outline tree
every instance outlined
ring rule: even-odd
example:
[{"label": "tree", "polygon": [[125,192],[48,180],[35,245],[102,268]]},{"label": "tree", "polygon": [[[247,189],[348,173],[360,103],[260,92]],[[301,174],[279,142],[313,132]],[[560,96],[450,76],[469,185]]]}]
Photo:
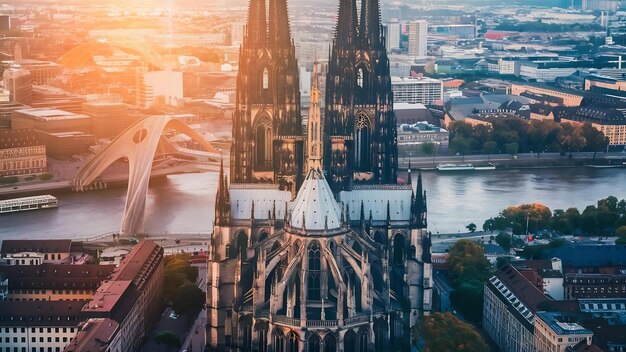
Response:
[{"label": "tree", "polygon": [[503,268],[511,262],[511,257],[497,257],[496,260],[496,268],[499,270]]},{"label": "tree", "polygon": [[205,294],[196,285],[186,281],[177,291],[176,295],[172,303],[172,306],[177,314],[181,314],[186,316],[188,321],[189,322],[192,315],[201,309],[205,301]]},{"label": "tree", "polygon": [[431,156],[435,154],[435,144],[431,142],[426,142],[421,144],[421,152],[427,156]]},{"label": "tree", "polygon": [[165,257],[164,288],[164,298],[168,301],[173,301],[179,289],[187,282],[192,284],[196,282],[198,275],[198,268],[194,267],[189,264],[190,254],[177,254],[179,255],[169,256]]},{"label": "tree", "polygon": [[449,249],[448,260],[449,272],[453,285],[459,285],[462,281],[477,280],[483,282],[490,276],[490,263],[485,256],[483,248],[476,243],[470,240],[463,239],[458,241]]},{"label": "tree", "polygon": [[171,348],[180,348],[181,342],[177,335],[173,332],[169,330],[164,330],[157,333],[154,338],[155,343],[159,345],[165,345],[167,351],[170,351]]},{"label": "tree", "polygon": [[560,135],[559,140],[564,150],[569,152],[571,158],[572,152],[577,152],[584,148],[585,148],[587,142],[583,134],[580,126],[575,126],[569,123],[562,123],[563,133]]},{"label": "tree", "polygon": [[414,344],[424,348],[420,351],[429,352],[455,352],[460,351],[485,352],[490,350],[480,334],[469,325],[460,320],[449,312],[441,313],[436,313],[423,317],[413,329],[412,334]]},{"label": "tree", "polygon": [[466,226],[466,228],[472,233],[474,233],[475,232],[477,228],[476,224],[472,223],[471,223]]},{"label": "tree", "polygon": [[626,225],[622,226],[621,226],[616,230],[615,235],[619,237],[626,237]]},{"label": "tree", "polygon": [[602,151],[606,150],[609,141],[607,137],[600,131],[595,128],[589,123],[586,123],[581,126],[581,134],[586,139],[586,145],[585,150],[590,152],[594,152],[593,158],[595,159],[596,153]]},{"label": "tree", "polygon": [[544,205],[539,203],[533,203],[529,204],[523,204],[516,206],[506,208],[502,213],[503,216],[512,222],[522,225],[525,230],[528,222],[528,231],[535,232],[547,228],[550,223],[552,213],[550,209]]},{"label": "tree", "polygon": [[519,148],[519,144],[515,142],[511,142],[513,143],[508,143],[504,145],[504,149],[507,154],[509,154],[514,155],[518,153]]},{"label": "tree", "polygon": [[489,155],[488,159],[490,159],[490,155],[498,152],[498,146],[496,142],[492,141],[488,141],[483,144],[483,149],[482,147],[483,152],[488,154]]},{"label": "tree", "polygon": [[496,236],[495,240],[502,248],[508,252],[511,248],[512,244],[512,236],[507,233],[503,232],[501,232]]}]

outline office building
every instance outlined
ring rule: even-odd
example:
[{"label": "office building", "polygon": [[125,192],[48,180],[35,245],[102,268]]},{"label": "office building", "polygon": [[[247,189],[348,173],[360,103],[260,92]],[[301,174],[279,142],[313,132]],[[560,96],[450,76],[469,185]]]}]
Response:
[{"label": "office building", "polygon": [[408,53],[410,56],[423,57],[427,56],[427,49],[428,27],[427,21],[423,20],[418,20],[416,21],[412,21],[408,23],[408,41],[409,39]]},{"label": "office building", "polygon": [[400,45],[401,25],[397,20],[393,20],[385,25],[386,31],[386,36],[385,34],[386,42],[386,47],[388,51],[396,49],[400,49]]},{"label": "office building", "polygon": [[33,87],[31,73],[18,65],[14,65],[4,70],[2,77],[2,82],[4,87],[9,90],[12,103],[13,102],[27,104],[31,103],[32,95],[32,85]]},{"label": "office building", "polygon": [[426,77],[413,78],[415,77],[392,77],[391,83],[394,96],[394,103],[403,103],[416,104],[418,103],[427,105],[440,104],[443,102],[443,81]]},{"label": "office building", "polygon": [[120,103],[94,102],[91,102],[83,104],[83,114],[90,116],[92,131],[96,138],[105,138],[112,139],[116,137],[127,128],[135,121],[130,117],[128,105]]}]

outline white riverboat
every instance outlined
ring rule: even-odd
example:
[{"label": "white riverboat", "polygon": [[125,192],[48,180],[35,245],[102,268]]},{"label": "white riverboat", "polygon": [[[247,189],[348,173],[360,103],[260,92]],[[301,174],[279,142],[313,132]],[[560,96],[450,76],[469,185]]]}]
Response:
[{"label": "white riverboat", "polygon": [[474,168],[473,164],[441,164],[437,166],[437,170],[440,171],[469,171],[474,170]]},{"label": "white riverboat", "polygon": [[58,202],[57,198],[51,195],[38,195],[40,196],[23,197],[4,200],[0,200],[0,214],[33,210],[41,209],[54,208],[58,207]]}]

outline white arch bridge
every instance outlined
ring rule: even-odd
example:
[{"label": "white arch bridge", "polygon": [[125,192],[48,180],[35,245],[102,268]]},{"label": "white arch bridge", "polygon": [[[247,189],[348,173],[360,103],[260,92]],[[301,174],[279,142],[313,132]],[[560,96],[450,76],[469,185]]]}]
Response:
[{"label": "white arch bridge", "polygon": [[120,232],[121,235],[133,235],[143,232],[145,207],[149,181],[155,155],[170,154],[176,153],[176,148],[161,134],[164,130],[171,129],[185,134],[200,144],[209,154],[210,159],[214,159],[217,164],[222,155],[200,135],[180,120],[168,115],[150,116],[135,123],[98,152],[79,170],[73,182],[73,188],[77,191],[82,191],[101,175],[103,171],[118,159],[127,158],[129,167],[128,186],[126,200]]}]

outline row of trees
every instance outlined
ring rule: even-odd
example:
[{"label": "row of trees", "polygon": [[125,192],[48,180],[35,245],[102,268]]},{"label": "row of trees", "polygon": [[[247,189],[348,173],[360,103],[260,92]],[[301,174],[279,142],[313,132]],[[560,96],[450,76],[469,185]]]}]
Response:
[{"label": "row of trees", "polygon": [[484,284],[491,274],[491,265],[485,256],[483,248],[476,243],[470,240],[459,240],[449,249],[448,258],[449,278],[453,290],[450,295],[451,302],[454,306],[468,321],[476,323],[481,323],[482,319],[483,301],[483,294]]},{"label": "row of trees", "polygon": [[552,231],[562,235],[611,235],[616,233],[618,229],[626,225],[626,200],[620,200],[612,195],[598,201],[596,205],[588,205],[581,213],[577,208],[559,209],[552,211],[544,205],[536,203],[509,207],[505,209],[497,216],[486,220],[482,227],[486,231],[491,231],[511,229],[514,235],[525,235],[526,229],[531,233],[537,233],[544,230]]},{"label": "row of trees", "polygon": [[205,296],[203,292],[196,284],[198,276],[198,268],[189,264],[190,254],[179,254],[165,257],[164,290],[164,297],[166,301],[170,303],[175,312],[186,317],[188,322],[195,316],[205,303]]},{"label": "row of trees", "polygon": [[463,121],[455,121],[449,126],[450,134],[449,150],[453,153],[458,153],[463,155],[473,153],[495,154],[499,153],[512,154],[534,152],[538,154],[542,152],[575,152],[582,151],[597,152],[605,150],[608,144],[608,140],[603,134],[588,123],[577,125],[566,123],[558,123],[548,120],[533,120],[529,121],[519,118],[499,118],[494,121],[492,126],[482,125],[473,126]]}]

